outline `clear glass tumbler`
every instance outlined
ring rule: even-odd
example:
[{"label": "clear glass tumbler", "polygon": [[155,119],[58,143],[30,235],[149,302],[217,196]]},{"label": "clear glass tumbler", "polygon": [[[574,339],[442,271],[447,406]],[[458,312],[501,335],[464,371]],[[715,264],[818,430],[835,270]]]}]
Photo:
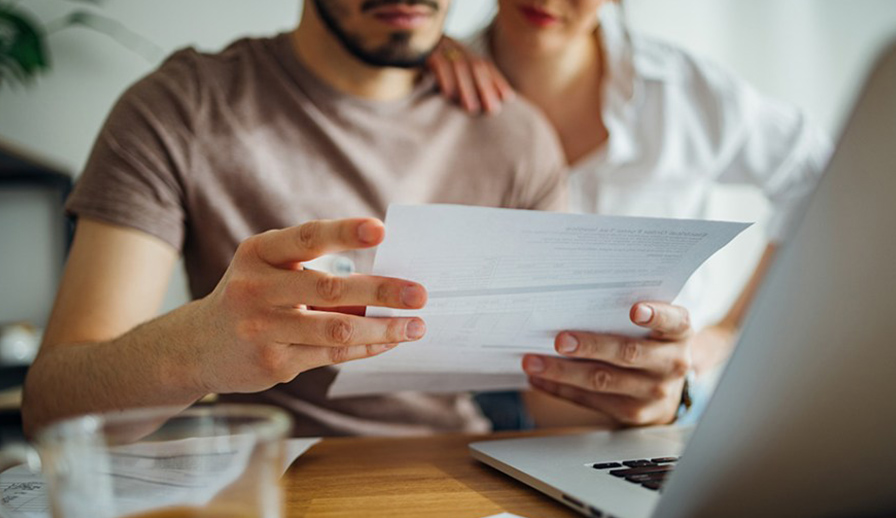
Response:
[{"label": "clear glass tumbler", "polygon": [[[53,518],[283,518],[283,498],[280,481],[284,439],[291,426],[289,415],[277,408],[252,405],[221,405],[191,408],[180,412],[170,408],[139,409],[115,413],[82,416],[52,424],[39,432],[33,445],[4,448],[0,455],[0,466],[17,461],[42,474]],[[6,515],[10,509],[0,509],[0,515]],[[2,501],[13,500],[4,495]]]}]

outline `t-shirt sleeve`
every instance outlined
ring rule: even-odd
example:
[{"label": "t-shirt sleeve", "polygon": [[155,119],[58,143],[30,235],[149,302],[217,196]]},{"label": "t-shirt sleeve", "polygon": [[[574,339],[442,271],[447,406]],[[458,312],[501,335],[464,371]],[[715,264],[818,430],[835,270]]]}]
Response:
[{"label": "t-shirt sleeve", "polygon": [[769,240],[776,243],[785,240],[793,233],[795,224],[819,181],[828,162],[832,149],[831,141],[795,107],[763,96],[746,83],[719,69],[708,69],[708,76],[719,94],[718,110],[722,139],[718,182],[732,184],[751,184],[761,189],[771,206],[771,214],[766,226],[766,233]]},{"label": "t-shirt sleeve", "polygon": [[199,91],[196,70],[196,53],[186,49],[175,54],[158,69],[128,89],[115,105],[99,134],[85,168],[66,204],[66,211],[77,217],[87,217],[140,230],[161,239],[179,251],[182,247],[186,217],[184,172],[189,170],[190,150],[194,140],[194,122],[199,104]]}]

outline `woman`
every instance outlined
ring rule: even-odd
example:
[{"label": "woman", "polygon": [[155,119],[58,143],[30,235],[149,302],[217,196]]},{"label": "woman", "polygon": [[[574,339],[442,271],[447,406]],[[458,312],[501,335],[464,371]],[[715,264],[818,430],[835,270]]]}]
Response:
[{"label": "woman", "polygon": [[[769,243],[759,265],[738,300],[721,320],[706,326],[706,304],[701,304],[699,277],[691,280],[678,301],[689,309],[694,331],[655,331],[646,340],[566,332],[557,338],[557,352],[571,359],[528,356],[522,362],[534,388],[596,411],[586,416],[593,422],[628,425],[667,423],[675,419],[680,402],[689,399],[682,364],[689,364],[699,380],[729,357],[739,325],[779,241],[786,238],[798,209],[816,184],[829,155],[829,144],[795,109],[760,96],[745,83],[716,66],[663,43],[629,34],[623,23],[621,6],[611,0],[498,0],[499,10],[490,27],[471,41],[472,52],[446,39],[430,61],[444,92],[472,112],[497,110],[513,96],[510,86],[541,109],[557,131],[569,164],[570,210],[605,214],[706,219],[711,187],[720,184],[749,184],[760,188],[771,203],[773,215],[767,227]],[[675,306],[650,302],[652,322],[673,312]],[[641,303],[632,309],[633,322],[638,320]],[[564,342],[573,334],[578,347]],[[687,311],[679,322],[687,323]]]}]

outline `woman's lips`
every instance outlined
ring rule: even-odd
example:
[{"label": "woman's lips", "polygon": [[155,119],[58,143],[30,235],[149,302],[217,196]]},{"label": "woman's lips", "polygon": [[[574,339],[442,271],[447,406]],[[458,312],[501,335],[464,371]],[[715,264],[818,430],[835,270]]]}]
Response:
[{"label": "woman's lips", "polygon": [[547,11],[537,7],[531,6],[520,6],[520,11],[525,18],[532,24],[539,27],[546,27],[554,24],[558,22],[559,18]]},{"label": "woman's lips", "polygon": [[432,10],[426,7],[412,6],[390,6],[374,10],[372,14],[376,19],[385,24],[397,29],[408,30],[416,29],[428,22],[432,15]]}]

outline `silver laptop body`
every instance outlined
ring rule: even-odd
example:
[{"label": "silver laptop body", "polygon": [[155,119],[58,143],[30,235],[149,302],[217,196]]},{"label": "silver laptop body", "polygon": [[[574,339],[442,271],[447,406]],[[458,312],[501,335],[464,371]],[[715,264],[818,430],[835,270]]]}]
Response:
[{"label": "silver laptop body", "polygon": [[[825,175],[809,203],[795,238],[783,247],[756,300],[735,353],[701,421],[687,442],[684,431],[666,427],[587,435],[480,442],[471,445],[472,456],[544,492],[586,515],[619,517],[896,516],[896,316],[896,47],[893,43],[878,62],[858,102]],[[687,447],[659,492],[593,467],[594,463],[676,456],[686,441]]]}]

